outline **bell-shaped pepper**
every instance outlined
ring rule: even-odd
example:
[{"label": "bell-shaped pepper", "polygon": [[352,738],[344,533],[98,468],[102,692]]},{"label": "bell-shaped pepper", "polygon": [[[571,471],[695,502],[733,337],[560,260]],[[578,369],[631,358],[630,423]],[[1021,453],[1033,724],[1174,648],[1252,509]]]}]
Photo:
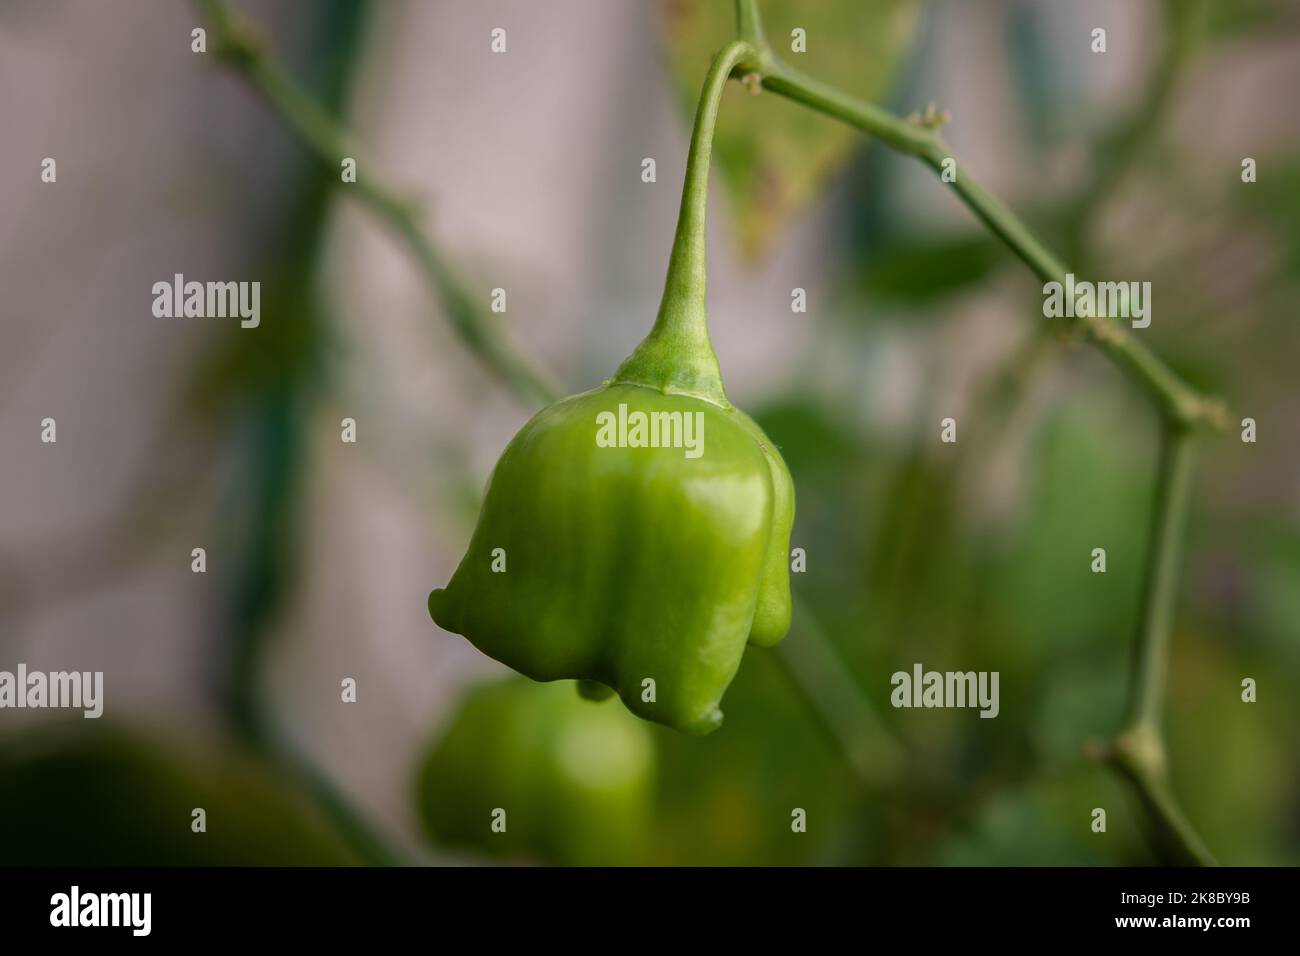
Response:
[{"label": "bell-shaped pepper", "polygon": [[693,733],[708,733],[721,723],[720,701],[739,666],[746,643],[773,645],[786,635],[791,613],[787,558],[795,502],[791,478],[779,452],[757,424],[727,401],[705,316],[704,231],[708,158],[719,95],[741,52],[732,46],[714,60],[697,113],[678,226],[661,308],[652,331],[610,380],[593,390],[560,401],[539,412],[510,442],[492,474],[470,547],[447,587],[429,595],[429,610],[437,625],[465,636],[481,650],[535,680],[577,679],[611,689],[640,716]]}]

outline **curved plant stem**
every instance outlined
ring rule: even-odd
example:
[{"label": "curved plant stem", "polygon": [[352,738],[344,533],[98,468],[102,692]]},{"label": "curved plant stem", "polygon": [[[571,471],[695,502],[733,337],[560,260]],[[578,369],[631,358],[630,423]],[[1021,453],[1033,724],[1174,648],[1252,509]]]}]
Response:
[{"label": "curved plant stem", "polygon": [[1165,431],[1160,460],[1143,606],[1129,718],[1132,726],[1158,728],[1163,704],[1173,612],[1177,589],[1178,565],[1194,469],[1193,438],[1184,430],[1170,426]]},{"label": "curved plant stem", "polygon": [[423,228],[415,207],[368,172],[369,166],[359,161],[360,152],[333,118],[289,76],[276,60],[266,54],[261,37],[222,0],[195,0],[210,22],[213,33],[213,53],[244,76],[321,162],[337,172],[344,157],[358,158],[358,179],[346,188],[373,210],[407,246],[435,294],[442,300],[448,318],[461,341],[527,405],[546,404],[560,395],[551,378],[513,348],[498,333],[488,314],[440,253]]},{"label": "curved plant stem", "polygon": [[663,298],[703,312],[706,292],[705,243],[708,181],[713,138],[722,91],[737,63],[753,51],[747,42],[736,40],[724,47],[715,57],[707,74],[693,128],[686,168],[680,208]]},{"label": "curved plant stem", "polygon": [[696,113],[686,168],[679,215],[662,300],[653,329],[615,373],[613,381],[647,386],[669,392],[691,395],[728,408],[718,361],[707,331],[706,290],[706,225],[708,180],[714,130],[723,89],[737,64],[754,53],[752,47],[743,40],[733,40],[714,57],[707,75]]},{"label": "curved plant stem", "polygon": [[[1102,752],[1135,787],[1163,851],[1176,862],[1212,865],[1215,861],[1175,801],[1167,780],[1164,744],[1159,723],[1163,702],[1173,610],[1177,591],[1177,566],[1193,469],[1192,429],[1199,426],[1227,427],[1229,414],[1221,402],[1195,391],[1148,348],[1113,321],[1099,317],[1075,319],[1076,328],[1143,389],[1160,413],[1164,435],[1155,518],[1137,652],[1136,675],[1128,729]],[[854,98],[777,60],[764,38],[756,0],[735,0],[737,32],[755,51],[744,67],[769,90],[856,127],[903,154],[917,157],[938,173],[954,156],[937,131],[942,117],[904,120],[873,104]],[[1000,238],[1042,282],[1064,282],[1069,270],[1014,213],[959,165],[953,191],[988,229]]]},{"label": "curved plant stem", "polygon": [[[938,173],[946,160],[957,160],[938,132],[939,120],[904,120],[875,105],[850,96],[777,60],[769,48],[761,44],[761,29],[755,0],[737,0],[738,22],[743,37],[757,50],[747,66],[761,81],[762,87],[858,128],[899,152],[917,157]],[[1113,321],[1103,318],[1078,318],[1074,327],[1153,397],[1164,414],[1181,424],[1226,427],[1228,414],[1220,402],[1193,389],[1146,346]],[[1042,282],[1064,282],[1069,270],[1004,203],[991,194],[958,162],[956,179],[951,185],[962,202],[1029,267]]]},{"label": "curved plant stem", "polygon": [[1106,757],[1118,773],[1130,783],[1145,810],[1153,843],[1161,858],[1174,865],[1199,866],[1218,866],[1217,862],[1181,809],[1170,788],[1164,764],[1164,747],[1154,730],[1145,728],[1120,735]]},{"label": "curved plant stem", "polygon": [[1214,859],[1180,809],[1168,784],[1166,751],[1161,726],[1181,548],[1194,472],[1194,438],[1187,430],[1176,425],[1166,425],[1157,482],[1140,625],[1135,648],[1134,676],[1126,728],[1104,752],[1114,767],[1133,784],[1153,824],[1155,843],[1176,862],[1215,865]]}]

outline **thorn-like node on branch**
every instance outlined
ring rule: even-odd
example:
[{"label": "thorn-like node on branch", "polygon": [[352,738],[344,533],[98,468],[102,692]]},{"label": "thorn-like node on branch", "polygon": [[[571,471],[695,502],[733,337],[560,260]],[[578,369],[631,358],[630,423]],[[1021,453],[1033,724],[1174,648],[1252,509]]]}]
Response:
[{"label": "thorn-like node on branch", "polygon": [[1166,760],[1163,742],[1155,731],[1146,726],[1138,726],[1118,734],[1112,746],[1112,757],[1118,765],[1132,773],[1148,775],[1152,777],[1162,777],[1166,771]]},{"label": "thorn-like node on branch", "polygon": [[913,112],[904,117],[904,122],[927,130],[935,130],[950,122],[952,118],[951,112],[938,110],[934,101],[930,101],[923,112]]}]

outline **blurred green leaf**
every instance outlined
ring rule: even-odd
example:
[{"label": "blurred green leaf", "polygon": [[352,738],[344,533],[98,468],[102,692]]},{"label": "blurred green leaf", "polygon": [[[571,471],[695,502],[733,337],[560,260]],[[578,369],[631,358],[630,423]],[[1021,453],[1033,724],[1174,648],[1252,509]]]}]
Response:
[{"label": "blurred green leaf", "polygon": [[[649,862],[659,865],[783,865],[859,861],[871,851],[864,847],[854,856],[844,828],[853,825],[846,812],[853,806],[851,778],[776,663],[773,649],[750,649],[725,699],[726,719],[721,729],[709,736],[695,739],[661,727],[650,727],[659,745],[661,772],[655,837]],[[806,834],[792,831],[792,809],[804,809],[810,822]]]},{"label": "blurred green leaf", "polygon": [[[949,840],[939,852],[938,863],[959,866],[1073,866],[1141,862],[1143,850],[1137,829],[1121,807],[1125,796],[1118,781],[1098,767],[1080,767],[1073,775],[1028,783],[1024,788],[1000,793],[983,803],[958,834]],[[1091,807],[1110,807],[1106,834],[1091,832]]]},{"label": "blurred green leaf", "polygon": [[1119,729],[1127,703],[1130,680],[1127,670],[1129,662],[1125,655],[1113,654],[1104,657],[1081,651],[1052,660],[1053,667],[1043,670],[1035,703],[1037,711],[1029,725],[1039,757],[1046,766],[1066,766],[1079,762],[1086,740],[1110,740]]},{"label": "blurred green leaf", "polygon": [[[1166,721],[1170,774],[1186,813],[1224,865],[1297,865],[1295,841],[1279,840],[1279,834],[1294,831],[1300,786],[1295,770],[1295,728],[1300,725],[1300,710],[1293,692],[1294,666],[1280,665],[1278,656],[1226,655],[1222,636],[1198,633],[1195,621],[1186,621],[1175,634],[1170,674],[1171,713]],[[1257,703],[1242,702],[1240,680],[1249,675],[1260,682]]]},{"label": "blurred green leaf", "polygon": [[[762,253],[780,229],[813,200],[863,140],[859,131],[771,94],[753,98],[737,84],[728,85],[715,132],[714,159],[726,185],[742,249],[750,257]],[[777,55],[823,80],[869,100],[879,101],[887,92],[890,80],[911,39],[918,5],[912,0],[878,0],[869,4],[850,0],[812,4],[785,0],[759,3],[766,36]],[[685,117],[693,117],[710,57],[735,34],[733,5],[719,0],[673,0],[665,5],[670,69]],[[807,53],[791,52],[791,31],[798,27],[806,31]]]},{"label": "blurred green leaf", "polygon": [[823,407],[803,396],[793,395],[782,400],[772,402],[754,412],[755,418],[778,447],[791,472],[810,478],[814,472],[832,475],[852,467],[860,454],[853,433],[840,422],[834,420]]},{"label": "blurred green leaf", "polygon": [[[0,744],[0,864],[32,866],[349,865],[361,862],[285,775],[241,750],[188,743],[182,748],[103,721],[75,721],[29,730]],[[206,810],[207,833],[192,832],[192,810]]]},{"label": "blurred green leaf", "polygon": [[[995,586],[1008,611],[1009,638],[1018,645],[1056,652],[1085,648],[1094,653],[1126,652],[1131,641],[1145,565],[1156,450],[1152,447],[1147,461],[1134,454],[1131,442],[1102,412],[1082,408],[1065,410],[1045,426],[1038,447],[1039,470],[1028,492],[1027,510],[1019,533],[999,562]],[[1092,549],[1106,549],[1107,572],[1091,572]]]},{"label": "blurred green leaf", "polygon": [[1253,552],[1247,555],[1250,578],[1250,613],[1242,624],[1260,640],[1294,655],[1299,649],[1295,637],[1300,631],[1300,565],[1300,535],[1293,528],[1280,526],[1256,530]]},{"label": "blurred green leaf", "polygon": [[1245,198],[1249,207],[1274,230],[1285,251],[1282,267],[1293,277],[1300,273],[1300,192],[1295,187],[1296,178],[1300,176],[1300,153],[1282,153],[1258,159],[1258,181],[1246,187]]},{"label": "blurred green leaf", "polygon": [[997,241],[986,235],[894,242],[874,256],[863,277],[864,290],[881,298],[916,306],[929,305],[947,296],[963,291],[985,279],[999,264],[1006,261],[1005,252]]}]

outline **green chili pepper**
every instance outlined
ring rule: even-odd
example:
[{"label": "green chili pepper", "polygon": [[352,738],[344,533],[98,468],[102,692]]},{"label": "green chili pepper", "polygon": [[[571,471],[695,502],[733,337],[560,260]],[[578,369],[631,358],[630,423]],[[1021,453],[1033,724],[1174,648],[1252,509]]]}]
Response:
[{"label": "green chili pepper", "polygon": [[517,677],[472,688],[421,762],[417,782],[419,816],[426,834],[438,845],[469,848],[493,857],[522,858],[573,865],[615,865],[638,859],[647,848],[651,822],[656,753],[649,728],[612,702],[596,706],[579,699],[568,686],[539,684]]},{"label": "green chili pepper", "polygon": [[678,226],[662,304],[652,332],[603,386],[552,404],[528,422],[507,447],[493,472],[470,547],[448,586],[429,595],[430,614],[439,626],[464,635],[482,651],[536,680],[577,679],[612,688],[630,709],[645,718],[693,733],[708,733],[721,723],[720,699],[738,668],[746,644],[775,645],[787,632],[791,614],[787,558],[794,506],[793,485],[781,455],[756,423],[727,400],[708,331],[705,310],[704,231],[708,159],[719,95],[743,48],[733,44],[714,60],[697,113]]}]

